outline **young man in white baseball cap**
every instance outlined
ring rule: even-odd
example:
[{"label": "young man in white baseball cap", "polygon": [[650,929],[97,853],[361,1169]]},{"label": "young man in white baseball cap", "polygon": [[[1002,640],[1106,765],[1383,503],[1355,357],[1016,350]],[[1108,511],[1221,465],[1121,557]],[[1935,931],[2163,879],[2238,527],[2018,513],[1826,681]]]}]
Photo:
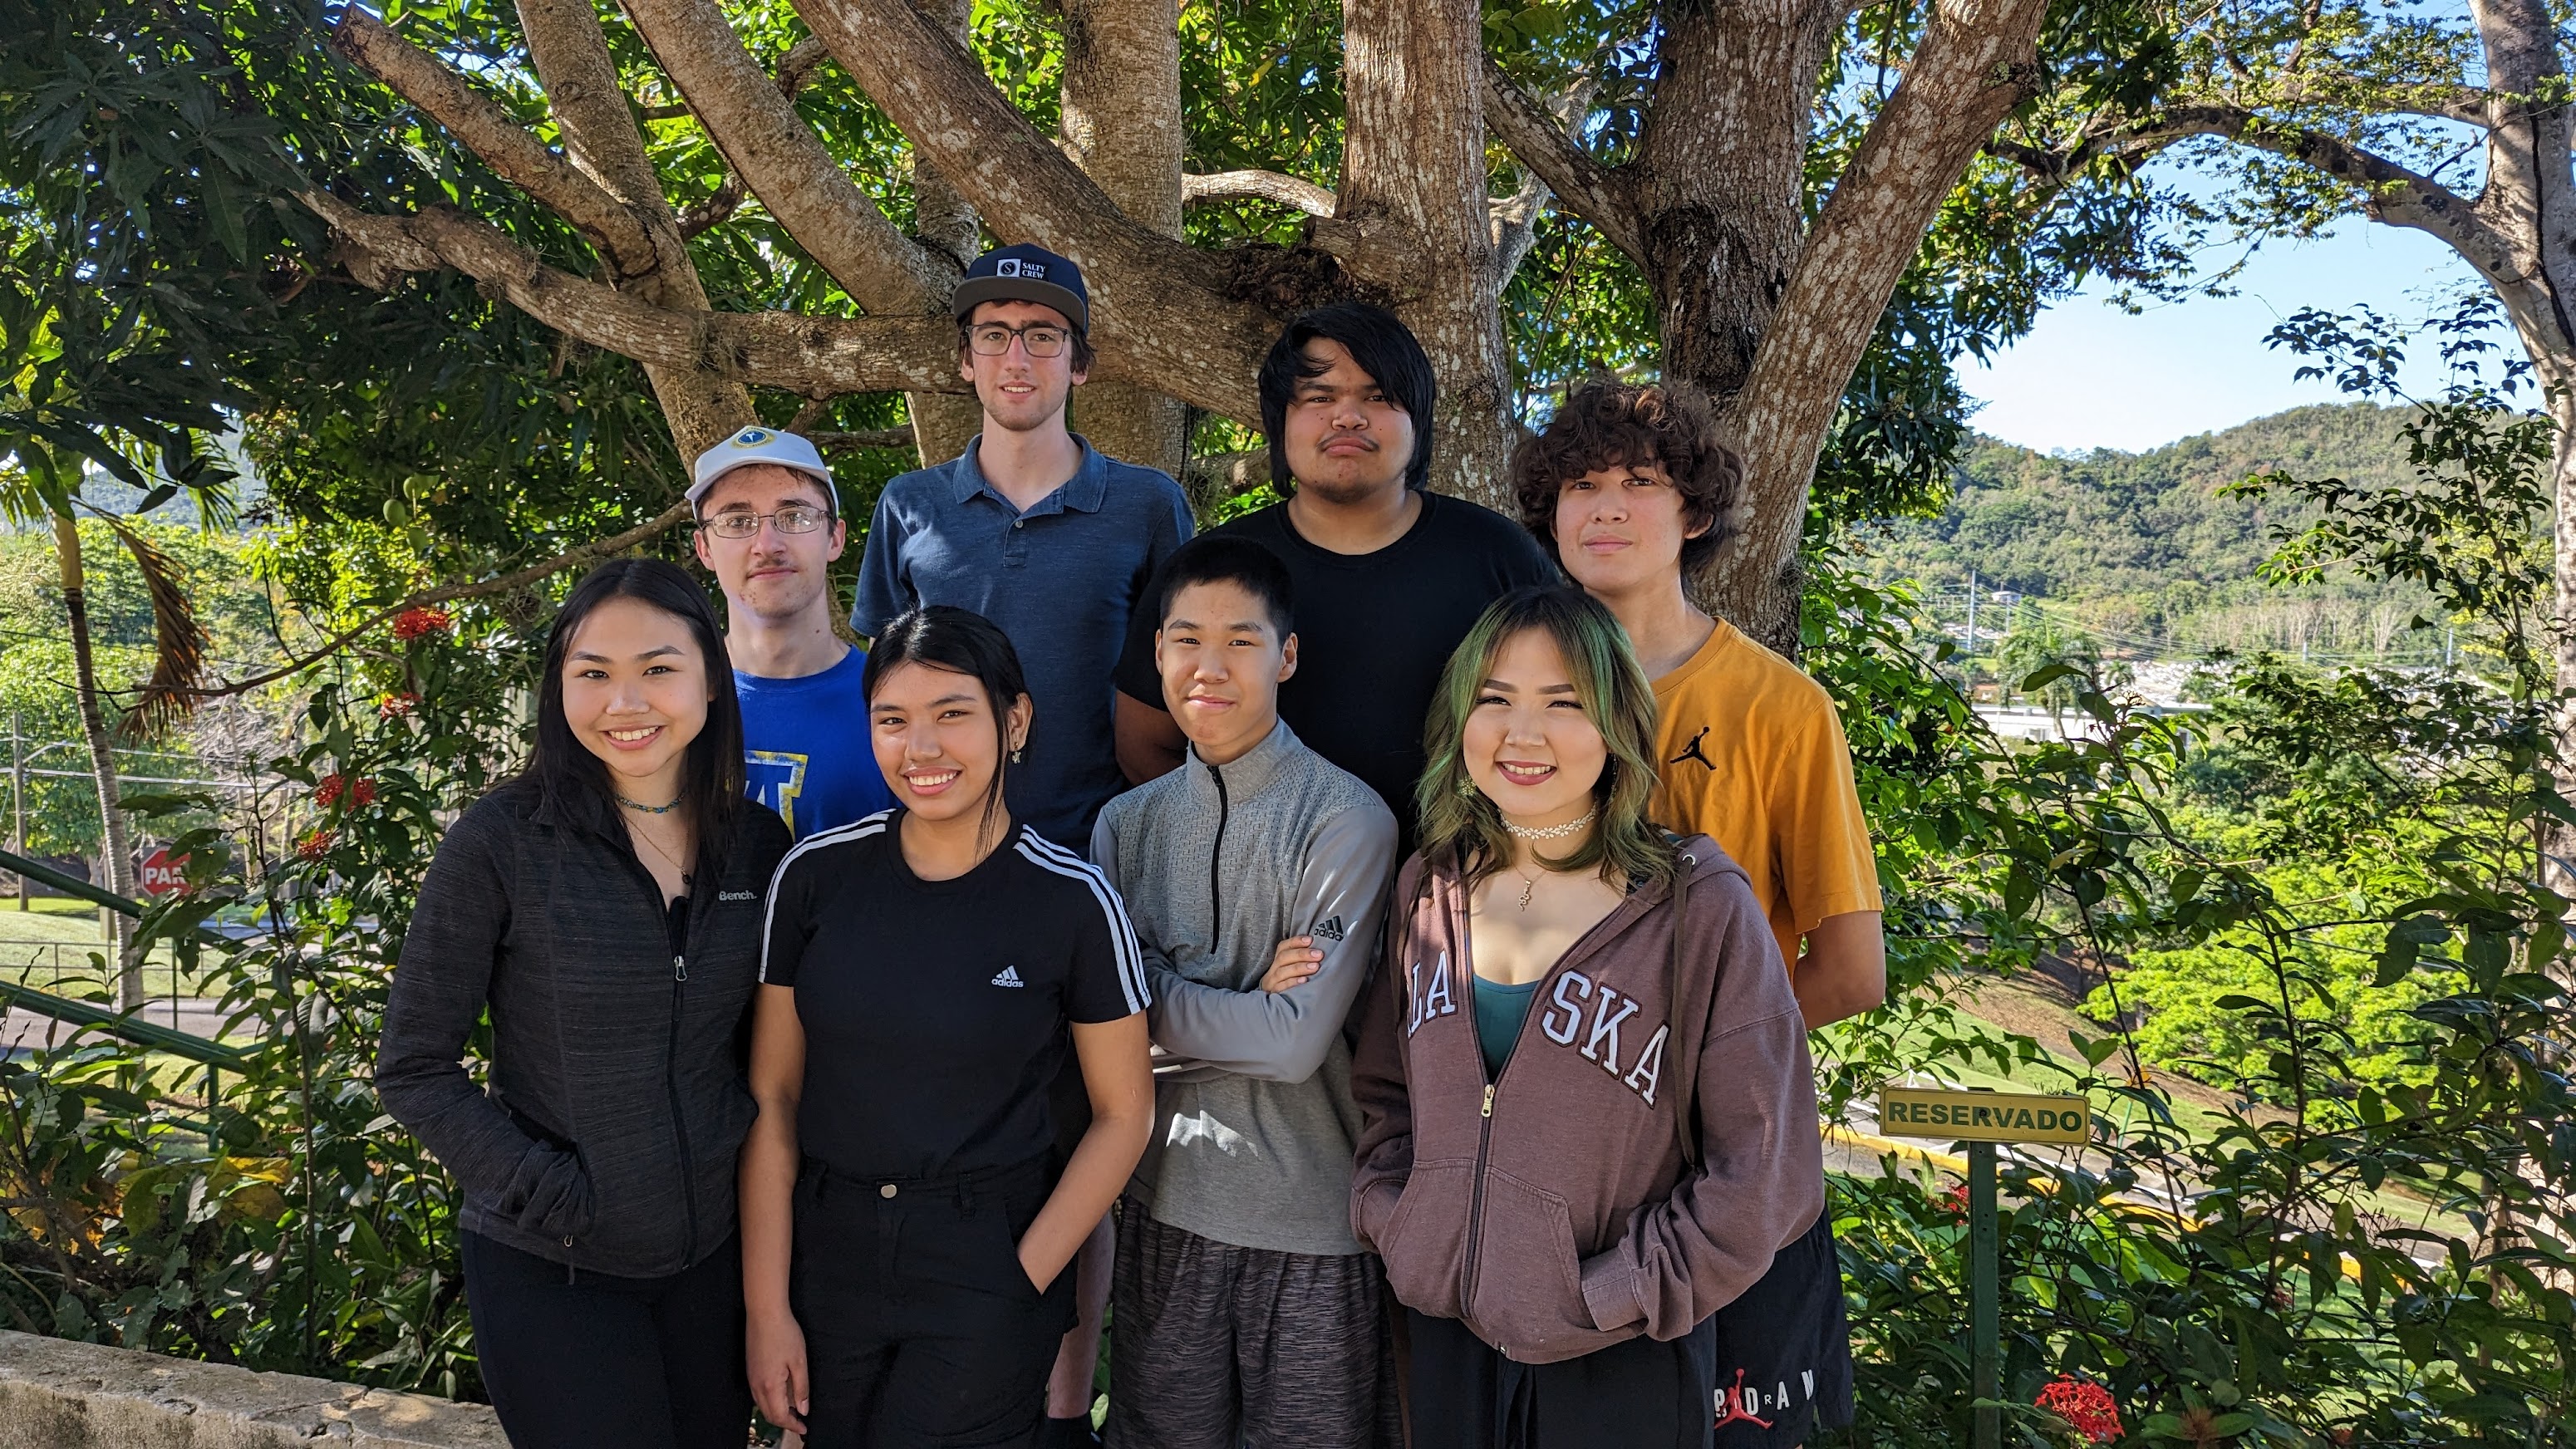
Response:
[{"label": "young man in white baseball cap", "polygon": [[890,808],[893,799],[876,765],[865,729],[864,654],[833,633],[836,604],[826,571],[845,549],[846,529],[828,467],[808,439],[780,430],[751,425],[700,455],[687,496],[695,511],[695,555],[718,578],[727,602],[728,644],[742,710],[748,794],[781,815],[797,838]]}]

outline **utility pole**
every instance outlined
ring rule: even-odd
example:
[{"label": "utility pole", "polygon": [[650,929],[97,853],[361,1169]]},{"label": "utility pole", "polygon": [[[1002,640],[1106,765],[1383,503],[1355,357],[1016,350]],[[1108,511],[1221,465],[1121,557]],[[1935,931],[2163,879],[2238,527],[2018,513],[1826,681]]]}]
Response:
[{"label": "utility pole", "polygon": [[1968,587],[1966,625],[1966,652],[1971,658],[1975,654],[1977,641],[1977,611],[1979,587],[1978,572],[1972,567],[1969,578]]},{"label": "utility pole", "polygon": [[2443,656],[2443,668],[2447,672],[2453,668],[2455,654],[2456,626],[2446,626],[2446,632]]},{"label": "utility pole", "polygon": [[[27,853],[26,828],[26,799],[27,783],[22,722],[22,714],[13,710],[11,727],[13,802],[12,851],[23,859]],[[21,872],[17,877],[16,890],[18,908],[23,913],[30,909],[28,880]]]}]

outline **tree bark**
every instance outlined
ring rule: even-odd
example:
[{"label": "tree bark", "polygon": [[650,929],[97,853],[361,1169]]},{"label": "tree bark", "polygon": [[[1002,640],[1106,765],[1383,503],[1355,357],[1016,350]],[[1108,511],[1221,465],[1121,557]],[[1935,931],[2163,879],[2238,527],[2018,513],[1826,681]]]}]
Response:
[{"label": "tree bark", "polygon": [[917,165],[925,160],[966,198],[1002,241],[1031,241],[1067,256],[1083,268],[1092,301],[1092,339],[1113,374],[1156,379],[1192,403],[1243,421],[1259,418],[1251,377],[1276,328],[1265,312],[1232,296],[1232,269],[1218,257],[1141,225],[1124,214],[1102,188],[1035,130],[991,84],[971,55],[908,0],[797,0],[798,13],[914,146]]},{"label": "tree bark", "polygon": [[[1178,0],[1066,0],[1064,69],[1060,96],[1063,149],[1133,222],[1166,237],[1181,237],[1184,145],[1179,69]],[[1072,423],[1101,453],[1179,476],[1182,467],[1184,404],[1174,396],[1127,381],[1112,379],[1088,383],[1074,394]]]},{"label": "tree bark", "polygon": [[1499,312],[1499,283],[1487,207],[1480,12],[1473,0],[1419,0],[1406,4],[1344,0],[1345,141],[1334,218],[1314,224],[1315,244],[1335,254],[1360,283],[1377,291],[1418,336],[1441,381],[1433,426],[1436,439],[1431,486],[1503,508],[1503,471],[1518,434],[1507,393],[1511,372]]},{"label": "tree bark", "polygon": [[[916,235],[923,245],[941,254],[963,271],[983,249],[983,227],[971,203],[932,165],[925,162],[916,149],[912,174]],[[907,408],[920,461],[926,465],[959,456],[982,427],[981,401],[968,390],[939,392],[919,391],[907,394]],[[973,0],[916,0],[924,13],[961,47],[967,45]],[[949,291],[942,291],[936,310],[949,316]],[[951,372],[957,370],[951,345]]]},{"label": "tree bark", "polygon": [[[651,166],[591,0],[518,0],[518,11],[534,65],[562,134],[568,158],[639,220],[651,244],[649,253],[611,252],[622,290],[631,287],[649,302],[676,309],[704,310],[708,302],[672,209]],[[747,387],[699,370],[648,363],[646,370],[683,460],[690,460],[754,418]]]},{"label": "tree bark", "polygon": [[780,312],[748,313],[674,309],[551,268],[500,230],[465,214],[437,207],[408,218],[366,215],[318,191],[303,198],[342,238],[344,263],[365,284],[382,288],[399,272],[451,267],[475,278],[520,310],[575,339],[636,360],[664,375],[685,376],[736,389],[751,381],[812,396],[901,390],[956,391],[967,387],[954,370],[954,327],[945,316],[835,318]]},{"label": "tree bark", "polygon": [[[1876,117],[1802,245],[1774,316],[1766,323],[1726,413],[1745,459],[1747,530],[1720,554],[1709,596],[1726,615],[1777,650],[1796,649],[1800,593],[1796,561],[1815,464],[1845,388],[1921,239],[1979,147],[2036,83],[2036,45],[2046,0],[1941,0],[1902,80]],[[1694,360],[1725,375],[1740,357],[1726,320],[1700,340],[1709,347]]]},{"label": "tree bark", "polygon": [[[1668,6],[1656,102],[1640,141],[1641,169],[1634,183],[1644,267],[1661,320],[1664,370],[1727,400],[1745,385],[1758,347],[1770,332],[1803,244],[1806,152],[1813,121],[1812,90],[1842,14],[1840,7],[1809,0],[1768,0],[1744,6]],[[1887,239],[1910,257],[1918,236]],[[1765,570],[1787,561],[1765,559]]]},{"label": "tree bark", "polygon": [[[131,900],[135,892],[131,841],[121,805],[120,781],[101,696],[86,605],[85,568],[77,526],[70,517],[58,513],[52,520],[58,568],[74,659],[76,700],[101,812],[103,888]],[[105,911],[112,935],[116,1009],[122,1012],[137,1009],[146,999],[142,959],[133,920],[120,911]]]}]

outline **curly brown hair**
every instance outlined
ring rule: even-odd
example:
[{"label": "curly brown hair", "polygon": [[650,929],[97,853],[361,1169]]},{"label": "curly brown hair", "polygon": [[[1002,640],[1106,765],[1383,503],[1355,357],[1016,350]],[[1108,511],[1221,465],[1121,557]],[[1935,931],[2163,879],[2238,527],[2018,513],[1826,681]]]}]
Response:
[{"label": "curly brown hair", "polygon": [[1697,574],[1742,528],[1743,468],[1740,456],[1723,440],[1712,406],[1700,391],[1680,383],[1633,384],[1605,379],[1581,384],[1568,394],[1545,427],[1517,445],[1508,470],[1509,485],[1524,525],[1551,557],[1562,565],[1553,535],[1553,521],[1562,486],[1595,470],[1650,465],[1661,468],[1681,496],[1686,524],[1703,530],[1683,543],[1679,567],[1686,578]]}]

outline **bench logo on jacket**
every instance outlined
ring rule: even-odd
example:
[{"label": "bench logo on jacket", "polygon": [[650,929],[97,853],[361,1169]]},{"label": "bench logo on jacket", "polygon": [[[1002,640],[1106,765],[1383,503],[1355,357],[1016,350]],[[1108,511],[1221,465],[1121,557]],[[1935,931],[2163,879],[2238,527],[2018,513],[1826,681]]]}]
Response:
[{"label": "bench logo on jacket", "polygon": [[[1666,1024],[1638,1021],[1642,1003],[1573,969],[1557,974],[1553,989],[1538,1005],[1540,1033],[1550,1044],[1575,1050],[1638,1094],[1650,1109],[1654,1104],[1669,1030]],[[1430,964],[1415,962],[1408,969],[1407,1039],[1434,1019],[1459,1015],[1466,984],[1452,982],[1453,966],[1445,950]],[[1630,1057],[1622,1048],[1643,1040]]]}]

